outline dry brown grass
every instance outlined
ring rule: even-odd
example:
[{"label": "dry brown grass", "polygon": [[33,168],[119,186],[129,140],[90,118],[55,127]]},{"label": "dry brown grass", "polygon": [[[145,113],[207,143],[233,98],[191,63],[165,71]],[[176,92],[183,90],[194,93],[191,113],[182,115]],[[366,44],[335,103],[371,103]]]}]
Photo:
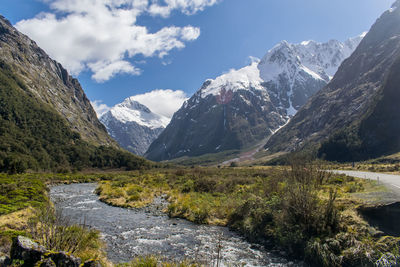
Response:
[{"label": "dry brown grass", "polygon": [[7,231],[11,230],[18,231],[23,231],[27,229],[27,223],[28,219],[32,217],[34,214],[34,210],[31,208],[27,208],[13,213],[1,216],[0,217],[0,231]]}]

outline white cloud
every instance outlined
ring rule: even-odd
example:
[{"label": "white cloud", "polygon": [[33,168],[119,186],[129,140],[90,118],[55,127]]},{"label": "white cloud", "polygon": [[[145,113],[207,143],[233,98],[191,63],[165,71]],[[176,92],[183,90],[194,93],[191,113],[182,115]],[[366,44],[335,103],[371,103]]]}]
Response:
[{"label": "white cloud", "polygon": [[149,10],[150,14],[154,15],[158,15],[164,17],[170,16],[171,12],[176,9],[181,10],[184,14],[191,15],[203,10],[207,7],[217,4],[221,0],[165,0],[161,1],[159,0],[155,0],[150,6]]},{"label": "white cloud", "polygon": [[191,27],[186,27],[182,29],[181,33],[182,35],[182,39],[186,41],[192,41],[197,39],[200,35],[200,30],[199,28],[195,28],[190,26]]},{"label": "white cloud", "polygon": [[98,118],[99,118],[103,115],[110,110],[110,107],[105,104],[104,104],[102,100],[94,100],[96,101],[91,101],[91,104],[94,109],[96,112]]},{"label": "white cloud", "polygon": [[137,101],[146,106],[153,112],[157,114],[162,115],[168,118],[172,118],[173,114],[177,111],[188,98],[185,92],[178,90],[174,91],[169,89],[164,90],[158,89],[144,94],[136,95],[131,97],[133,100]]},{"label": "white cloud", "polygon": [[121,73],[127,73],[135,75],[140,75],[141,72],[140,69],[133,67],[129,62],[121,60],[122,61],[108,62],[99,62],[88,64],[88,65],[92,71],[93,69],[94,75],[91,77],[98,82],[103,82],[108,80],[116,74]]},{"label": "white cloud", "polygon": [[169,54],[171,50],[184,48],[187,42],[196,40],[200,34],[200,29],[189,25],[185,27],[165,27],[156,32],[149,32],[146,27],[137,24],[137,17],[146,13],[168,17],[174,9],[187,14],[193,14],[203,10],[208,6],[216,4],[218,0],[166,0],[162,1],[150,0],[45,0],[50,7],[52,12],[38,14],[35,18],[20,21],[16,25],[17,29],[29,36],[52,57],[64,65],[73,75],[77,75],[84,70],[88,69],[93,72],[92,78],[99,82],[103,82],[121,73],[137,75],[141,73],[140,69],[133,65],[134,60],[128,61],[138,55],[149,57],[157,56],[161,58]]}]

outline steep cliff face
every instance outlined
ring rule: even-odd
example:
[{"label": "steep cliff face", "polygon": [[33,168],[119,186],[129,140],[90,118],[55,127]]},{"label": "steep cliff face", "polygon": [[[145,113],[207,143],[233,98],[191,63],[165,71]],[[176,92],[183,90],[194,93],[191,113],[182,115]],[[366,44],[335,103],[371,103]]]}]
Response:
[{"label": "steep cliff face", "polygon": [[400,56],[391,67],[383,85],[378,91],[372,104],[364,116],[358,121],[353,122],[350,126],[345,127],[341,129],[324,141],[319,149],[319,156],[328,160],[339,161],[353,161],[364,160],[397,153],[400,152]]},{"label": "steep cliff face", "polygon": [[80,133],[84,140],[97,145],[107,145],[118,146],[108,135],[104,127],[97,118],[96,114],[78,81],[70,76],[66,70],[60,64],[53,60],[40,48],[30,39],[16,30],[4,17],[0,16],[0,57],[2,61],[11,67],[13,71],[24,83],[31,92],[40,100],[54,108],[61,115],[66,118],[71,129]]},{"label": "steep cliff face", "polygon": [[312,95],[327,84],[343,60],[348,57],[358,44],[363,36],[359,36],[343,43],[333,40],[326,43],[319,43],[312,41],[303,42],[299,44],[290,44],[284,41],[274,47],[258,62],[254,62],[248,66],[238,70],[232,70],[228,73],[206,81],[203,85],[183,106],[174,116],[170,124],[152,144],[146,154],[149,159],[156,160],[164,160],[186,156],[198,156],[204,154],[236,149],[241,149],[254,145],[267,137],[287,122]]},{"label": "steep cliff face", "polygon": [[[367,150],[378,149],[376,144],[381,143],[392,134],[378,134],[376,130],[387,122],[392,126],[383,130],[383,132],[394,130],[393,125],[399,123],[394,118],[400,111],[395,104],[387,105],[381,103],[392,103],[389,99],[397,99],[398,90],[396,86],[397,65],[396,61],[400,56],[400,9],[398,8],[400,1],[397,1],[390,10],[386,11],[375,23],[350,58],[344,61],[331,82],[314,96],[308,102],[292,119],[288,124],[274,135],[267,143],[266,148],[272,151],[292,151],[303,147],[309,144],[315,144],[324,140],[336,133],[331,141],[335,139],[336,144],[350,141],[345,139],[352,139],[351,144],[363,150],[356,153],[370,154]],[[390,123],[388,118],[393,118]],[[374,125],[370,123],[374,120]]]}]

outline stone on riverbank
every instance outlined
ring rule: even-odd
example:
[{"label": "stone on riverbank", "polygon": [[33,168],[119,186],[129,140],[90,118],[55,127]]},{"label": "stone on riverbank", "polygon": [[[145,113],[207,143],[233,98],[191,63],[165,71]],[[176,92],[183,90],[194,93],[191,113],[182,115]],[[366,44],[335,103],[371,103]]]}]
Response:
[{"label": "stone on riverbank", "polygon": [[27,267],[28,266],[32,266],[36,263],[41,260],[42,256],[48,251],[42,246],[41,246],[27,237],[19,236],[13,240],[13,243],[11,249],[11,260],[23,260]]},{"label": "stone on riverbank", "polygon": [[7,256],[1,256],[0,259],[0,267],[7,266],[11,265],[11,261],[9,257]]},{"label": "stone on riverbank", "polygon": [[65,252],[50,252],[52,253],[48,253],[46,256],[52,260],[53,260],[57,267],[79,267],[81,263],[81,259],[68,254]]},{"label": "stone on riverbank", "polygon": [[[11,258],[5,257],[0,257],[0,267],[6,266],[10,266],[14,260],[18,260],[23,261],[23,266],[57,267],[81,267],[81,259],[73,256],[66,252],[61,251],[57,252],[50,251],[45,248],[37,243],[26,237],[22,236],[19,236],[13,240],[10,254]],[[101,267],[98,261],[94,260],[90,260],[85,262],[82,266],[85,267]]]}]

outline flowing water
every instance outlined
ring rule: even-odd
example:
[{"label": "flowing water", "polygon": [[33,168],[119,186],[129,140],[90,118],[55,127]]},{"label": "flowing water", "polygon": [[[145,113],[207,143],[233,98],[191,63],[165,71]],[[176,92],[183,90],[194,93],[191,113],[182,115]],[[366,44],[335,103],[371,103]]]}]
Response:
[{"label": "flowing water", "polygon": [[[208,266],[215,266],[219,257],[219,266],[297,266],[292,262],[288,261],[267,251],[262,247],[248,242],[237,234],[224,227],[198,225],[182,219],[171,219],[160,211],[166,203],[163,199],[159,198],[149,208],[139,209],[127,209],[110,206],[99,201],[94,191],[97,185],[93,184],[76,184],[55,186],[50,189],[50,196],[58,212],[71,223],[84,224],[100,231],[107,245],[107,254],[109,259],[114,262],[127,262],[140,255],[156,255],[168,260],[180,260],[189,259],[204,263]],[[218,250],[220,255],[218,258]]]}]

